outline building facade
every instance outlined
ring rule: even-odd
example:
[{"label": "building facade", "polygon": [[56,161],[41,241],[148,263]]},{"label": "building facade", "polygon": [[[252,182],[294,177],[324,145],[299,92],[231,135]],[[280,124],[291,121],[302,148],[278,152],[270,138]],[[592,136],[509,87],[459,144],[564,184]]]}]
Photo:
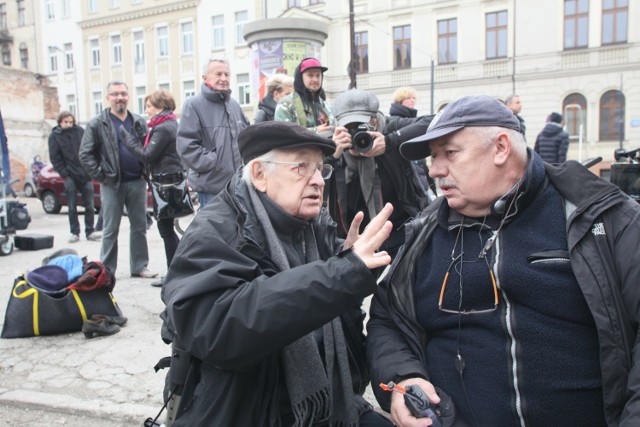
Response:
[{"label": "building facade", "polygon": [[[514,93],[520,95],[524,107],[521,114],[527,122],[527,141],[532,145],[551,111],[565,114],[566,127],[572,137],[568,158],[583,160],[598,155],[611,162],[614,148],[638,148],[640,139],[640,29],[629,24],[640,21],[640,3],[627,0],[541,0],[534,2],[519,0],[353,0],[356,87],[374,92],[380,99],[382,111],[388,112],[392,93],[398,86],[413,86],[418,92],[417,109],[425,115],[464,95],[483,93],[503,99]],[[320,59],[327,68],[324,87],[330,102],[351,84],[350,0],[237,0],[233,2],[156,0],[82,0],[76,28],[60,28],[59,34],[79,30],[65,38],[44,37],[40,73],[52,53],[47,46],[57,46],[58,62],[65,62],[65,43],[73,43],[74,67],[80,74],[62,74],[63,82],[58,83],[61,106],[71,108],[73,98],[67,93],[75,85],[82,122],[104,107],[105,83],[114,79],[127,81],[131,91],[130,109],[141,113],[143,95],[161,86],[170,90],[176,98],[179,113],[184,99],[199,91],[203,65],[210,58],[224,58],[231,64],[233,94],[251,120],[260,98],[260,60],[245,33],[245,27],[280,19],[317,20],[328,27],[326,39],[317,46]],[[42,1],[43,15],[50,2],[62,8],[65,0]],[[272,37],[294,38],[290,30]]]}]

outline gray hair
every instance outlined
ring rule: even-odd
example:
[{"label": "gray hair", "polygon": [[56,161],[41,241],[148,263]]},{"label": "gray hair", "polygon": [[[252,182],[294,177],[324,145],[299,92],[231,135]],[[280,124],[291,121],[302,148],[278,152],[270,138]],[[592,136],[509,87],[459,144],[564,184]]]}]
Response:
[{"label": "gray hair", "polygon": [[268,152],[254,159],[253,159],[243,166],[242,171],[242,180],[244,180],[247,185],[253,186],[253,183],[251,173],[251,165],[256,162],[265,162],[265,174],[271,173],[275,168],[276,164],[272,163],[266,163],[273,161],[280,150],[278,149],[273,149]]},{"label": "gray hair", "polygon": [[209,65],[214,62],[218,63],[222,63],[227,65],[228,66],[229,66],[229,62],[227,60],[218,58],[211,58],[213,59],[209,59],[204,65],[202,71],[205,76],[208,72]]},{"label": "gray hair", "polygon": [[517,94],[511,94],[505,99],[504,104],[508,106],[509,105],[513,102],[514,98],[518,98],[521,97]]},{"label": "gray hair", "polygon": [[521,132],[508,128],[493,126],[483,127],[477,126],[479,127],[473,127],[474,131],[482,138],[485,147],[488,148],[494,143],[496,138],[499,133],[504,132],[508,134],[512,143],[511,147],[516,157],[525,163],[527,160],[527,150],[526,152],[527,145],[524,136]]},{"label": "gray hair", "polygon": [[112,80],[108,82],[106,86],[106,91],[108,94],[110,86],[120,85],[124,85],[127,89],[128,92],[128,86],[125,82],[118,80]]}]

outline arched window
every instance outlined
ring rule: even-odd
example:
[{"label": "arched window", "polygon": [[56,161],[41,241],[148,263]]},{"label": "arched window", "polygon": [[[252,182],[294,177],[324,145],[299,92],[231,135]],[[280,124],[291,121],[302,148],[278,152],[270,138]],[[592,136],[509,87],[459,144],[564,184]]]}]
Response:
[{"label": "arched window", "polygon": [[617,90],[611,90],[604,93],[600,100],[600,112],[599,139],[612,141],[621,140],[624,138],[625,101],[623,93]]},{"label": "arched window", "polygon": [[582,132],[583,140],[586,140],[586,133],[587,125],[586,121],[587,115],[587,105],[586,98],[581,94],[577,93],[573,93],[564,98],[563,105],[563,112],[566,130],[572,139],[578,139],[580,129],[580,125],[582,125]]}]

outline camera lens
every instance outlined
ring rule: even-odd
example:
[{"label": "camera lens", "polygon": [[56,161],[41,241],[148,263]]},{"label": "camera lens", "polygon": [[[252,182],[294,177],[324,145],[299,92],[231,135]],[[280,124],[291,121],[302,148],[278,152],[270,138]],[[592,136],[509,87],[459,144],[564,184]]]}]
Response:
[{"label": "camera lens", "polygon": [[363,153],[367,152],[372,149],[373,143],[373,138],[368,132],[369,128],[366,123],[362,123],[356,128],[350,129],[349,132],[352,137],[352,147],[357,151]]},{"label": "camera lens", "polygon": [[360,152],[367,152],[372,149],[373,143],[373,138],[369,133],[365,132],[357,132],[352,138],[352,145],[354,149]]}]

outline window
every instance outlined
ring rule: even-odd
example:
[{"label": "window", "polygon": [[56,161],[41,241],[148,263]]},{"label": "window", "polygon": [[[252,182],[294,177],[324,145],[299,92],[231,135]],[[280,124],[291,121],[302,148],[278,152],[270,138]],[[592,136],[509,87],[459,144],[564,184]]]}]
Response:
[{"label": "window", "polygon": [[564,5],[564,49],[583,48],[588,46],[588,27],[589,5],[588,0],[565,0]]},{"label": "window", "polygon": [[355,39],[356,56],[355,61],[355,69],[356,73],[368,73],[368,31],[358,32],[354,33]]},{"label": "window", "polygon": [[235,12],[236,28],[236,45],[244,45],[245,43],[243,32],[244,26],[248,20],[248,12],[246,11]]},{"label": "window", "polygon": [[70,71],[74,69],[74,60],[72,43],[65,43],[64,46],[65,68],[66,71]]},{"label": "window", "polygon": [[309,4],[311,5],[323,3],[325,1],[319,0],[309,0]]},{"label": "window", "polygon": [[185,100],[190,97],[195,95],[195,83],[192,79],[191,81],[187,81],[183,82],[183,95]]},{"label": "window", "polygon": [[587,105],[586,98],[582,95],[578,93],[572,93],[565,98],[563,102],[563,107],[565,127],[571,138],[577,139],[580,131],[580,125],[582,125],[582,132],[583,140],[586,140],[586,129]]},{"label": "window", "polygon": [[183,55],[189,55],[194,53],[194,41],[193,26],[193,22],[183,22],[181,25],[181,47]]},{"label": "window", "polygon": [[602,25],[602,45],[627,42],[628,4],[628,0],[603,0]]},{"label": "window", "polygon": [[95,68],[95,67],[99,67],[101,65],[100,50],[99,39],[95,38],[97,39],[91,39],[89,44],[90,44],[91,66]]},{"label": "window", "polygon": [[17,0],[18,20],[18,26],[25,26],[26,24],[25,0]]},{"label": "window", "polygon": [[61,18],[69,18],[70,16],[70,5],[69,0],[61,0]]},{"label": "window", "polygon": [[75,98],[75,95],[71,94],[66,96],[67,109],[76,117],[77,117],[77,110]]},{"label": "window", "polygon": [[52,73],[56,73],[58,69],[57,52],[54,47],[49,47],[48,52],[48,57],[49,71]]},{"label": "window", "polygon": [[501,12],[487,13],[486,16],[486,59],[504,58],[507,57],[507,11],[499,11]]},{"label": "window", "polygon": [[145,106],[144,99],[146,95],[146,89],[145,85],[140,87],[136,87],[135,90],[135,99],[136,113],[142,116],[145,112]]},{"label": "window", "polygon": [[393,27],[394,58],[394,69],[402,69],[411,67],[411,25]]},{"label": "window", "polygon": [[144,32],[141,30],[133,32],[134,48],[134,69],[136,73],[145,73],[145,49]]},{"label": "window", "polygon": [[158,89],[166,90],[166,91],[170,92],[170,83],[161,83],[158,85]]},{"label": "window", "polygon": [[224,48],[224,16],[222,15],[212,16],[212,48],[217,49]]},{"label": "window", "polygon": [[300,0],[288,0],[288,6],[289,8],[294,7],[300,7]]},{"label": "window", "polygon": [[55,0],[46,0],[45,5],[45,16],[46,20],[50,21],[55,19]]},{"label": "window", "polygon": [[110,0],[109,3],[111,9],[118,8],[120,5],[120,1],[118,0]]},{"label": "window", "polygon": [[157,39],[158,57],[166,57],[169,55],[169,51],[168,30],[167,26],[157,27]]},{"label": "window", "polygon": [[0,3],[0,30],[7,30],[8,28],[7,12],[7,8],[6,3],[2,3],[1,5]]},{"label": "window", "polygon": [[131,4],[141,4],[142,2],[142,0],[131,0]]},{"label": "window", "polygon": [[112,65],[120,65],[122,62],[122,54],[121,35],[111,35],[111,51],[112,55],[111,57]]},{"label": "window", "polygon": [[624,95],[619,90],[610,90],[602,95],[600,102],[600,123],[599,140],[610,140],[614,141],[623,139],[624,131],[625,104]]},{"label": "window", "polygon": [[95,13],[97,10],[97,0],[88,0],[88,12],[91,13]]},{"label": "window", "polygon": [[20,60],[22,68],[27,69],[28,69],[28,50],[25,44],[23,42],[19,48]]},{"label": "window", "polygon": [[251,99],[250,95],[251,89],[250,85],[249,74],[245,73],[246,74],[237,74],[238,88],[238,102],[242,105],[251,105]]},{"label": "window", "polygon": [[101,92],[97,91],[99,92],[92,92],[92,96],[93,110],[94,115],[97,115],[101,113],[103,109],[102,96]]},{"label": "window", "polygon": [[9,47],[7,44],[3,44],[2,47],[2,61],[3,65],[7,66],[11,66],[11,52]]},{"label": "window", "polygon": [[438,64],[444,64],[457,63],[457,18],[438,21]]}]

